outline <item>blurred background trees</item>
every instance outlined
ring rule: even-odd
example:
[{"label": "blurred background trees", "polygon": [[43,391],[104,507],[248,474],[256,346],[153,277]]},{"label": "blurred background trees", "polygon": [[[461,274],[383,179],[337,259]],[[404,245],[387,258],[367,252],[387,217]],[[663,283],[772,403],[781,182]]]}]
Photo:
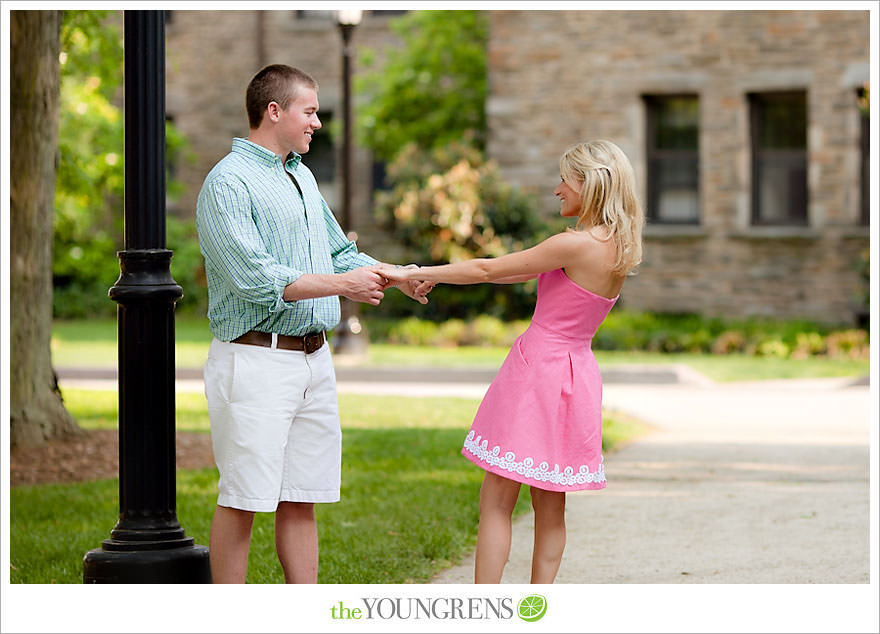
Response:
[{"label": "blurred background trees", "polygon": [[[363,50],[360,64],[368,70],[355,80],[359,100],[358,139],[386,164],[385,189],[375,193],[374,217],[397,243],[404,245],[411,261],[426,265],[479,257],[495,257],[533,245],[551,233],[552,225],[540,217],[536,198],[504,181],[496,164],[485,156],[486,127],[485,104],[487,89],[486,54],[489,21],[484,11],[414,11],[390,23],[391,29],[402,38],[402,47],[389,49],[381,66],[375,51]],[[535,281],[526,284],[459,286],[441,285],[433,291],[428,306],[414,306],[393,294],[384,300],[379,313],[422,316],[430,319],[469,318],[486,313],[511,319],[530,316],[534,305]]]},{"label": "blurred background trees", "polygon": [[[64,11],[61,28],[60,75],[60,124],[58,142],[58,164],[55,195],[53,280],[54,293],[53,312],[57,318],[76,318],[115,314],[116,306],[106,295],[119,274],[119,263],[114,254],[123,247],[124,143],[122,104],[123,44],[121,13],[112,11]],[[193,222],[168,215],[167,220],[167,244],[174,251],[172,270],[175,280],[185,288],[185,298],[178,304],[184,309],[205,304],[203,287],[198,281],[202,265]],[[185,146],[183,138],[170,123],[166,128],[166,154],[169,164],[182,158]],[[181,186],[172,178],[167,178],[168,197],[173,197]]]},{"label": "blurred background trees", "polygon": [[358,62],[366,72],[359,75],[355,83],[358,105],[358,139],[361,144],[371,149],[376,158],[390,163],[410,143],[424,150],[443,147],[462,138],[467,133],[472,145],[479,150],[485,149],[486,129],[485,103],[487,91],[486,49],[488,40],[488,19],[484,11],[413,11],[389,23],[390,29],[402,39],[402,47],[389,49],[385,60],[380,61],[375,51],[364,49]]}]

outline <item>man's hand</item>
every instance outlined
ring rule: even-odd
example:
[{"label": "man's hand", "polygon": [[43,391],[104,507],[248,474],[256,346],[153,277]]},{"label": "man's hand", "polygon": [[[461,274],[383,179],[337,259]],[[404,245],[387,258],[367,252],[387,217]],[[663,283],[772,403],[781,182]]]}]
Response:
[{"label": "man's hand", "polygon": [[387,280],[381,273],[381,266],[369,266],[355,269],[343,274],[344,282],[344,289],[340,294],[352,300],[371,304],[378,305],[384,297],[384,290],[387,286]]}]

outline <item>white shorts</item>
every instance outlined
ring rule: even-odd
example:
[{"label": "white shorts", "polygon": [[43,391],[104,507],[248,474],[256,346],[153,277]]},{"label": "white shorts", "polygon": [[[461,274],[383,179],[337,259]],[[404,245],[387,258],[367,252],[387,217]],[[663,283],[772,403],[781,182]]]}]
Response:
[{"label": "white shorts", "polygon": [[213,339],[204,369],[205,389],[209,411],[214,458],[219,471],[218,505],[247,511],[274,512],[279,501],[300,502],[336,502],[340,499],[341,438],[335,374],[328,343],[309,356],[303,352],[224,342]]}]

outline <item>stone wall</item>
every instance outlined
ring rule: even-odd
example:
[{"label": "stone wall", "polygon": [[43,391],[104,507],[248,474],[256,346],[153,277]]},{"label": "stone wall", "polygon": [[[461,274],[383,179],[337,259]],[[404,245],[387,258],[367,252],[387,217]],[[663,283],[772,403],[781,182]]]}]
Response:
[{"label": "stone wall", "polygon": [[[620,302],[630,308],[663,311],[695,311],[713,315],[806,317],[836,324],[855,321],[862,284],[857,271],[859,257],[868,246],[868,227],[859,223],[859,117],[855,90],[869,80],[869,14],[865,11],[492,11],[489,51],[490,95],[487,105],[490,131],[489,151],[510,181],[541,193],[542,206],[549,215],[559,208],[551,193],[558,180],[558,157],[571,144],[591,138],[613,139],[631,158],[645,201],[645,94],[697,93],[700,106],[700,225],[680,227],[657,225],[646,228],[645,260],[638,275],[629,280]],[[748,92],[806,89],[808,105],[808,224],[802,227],[751,227]]]},{"label": "stone wall", "polygon": [[[865,11],[490,11],[488,150],[510,182],[539,193],[543,213],[554,214],[559,208],[551,192],[558,181],[558,157],[570,144],[592,137],[612,138],[631,157],[645,201],[645,94],[695,93],[700,102],[700,224],[682,227],[651,225],[646,230],[645,260],[639,274],[628,281],[620,304],[635,309],[702,312],[710,315],[804,317],[840,324],[854,321],[862,285],[857,270],[860,254],[868,248],[868,227],[859,223],[859,120],[855,90],[869,80],[869,14]],[[190,158],[176,168],[186,190],[169,210],[182,216],[194,215],[196,197],[206,173],[229,149],[232,137],[248,134],[243,95],[248,81],[263,64],[281,62],[304,68],[319,81],[321,110],[341,117],[341,37],[328,12],[264,11],[174,11],[166,29],[167,111],[188,140]],[[808,91],[808,226],[799,228],[751,226],[748,92],[786,89]],[[355,150],[353,217],[361,247],[380,258],[396,261],[393,245],[374,229],[370,214],[371,163],[368,151]],[[388,29],[389,17],[368,12],[353,34],[355,47],[381,50],[397,42]],[[321,188],[339,217],[340,169],[332,181],[322,180]]]}]

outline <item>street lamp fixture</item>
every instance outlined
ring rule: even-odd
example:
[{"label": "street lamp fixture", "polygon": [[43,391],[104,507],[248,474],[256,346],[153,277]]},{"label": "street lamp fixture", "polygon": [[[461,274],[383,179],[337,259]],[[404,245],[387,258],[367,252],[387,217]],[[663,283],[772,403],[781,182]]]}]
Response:
[{"label": "street lamp fixture", "polygon": [[[352,187],[351,78],[351,38],[355,27],[360,23],[363,12],[359,10],[341,10],[334,13],[342,38],[343,113],[343,141],[342,154],[343,176],[342,215],[342,227],[350,239],[356,239],[356,234],[352,229],[353,224],[352,211]],[[367,341],[358,317],[359,304],[342,296],[341,300],[341,322],[336,332],[334,351],[338,354],[356,355],[366,353]]]}]

